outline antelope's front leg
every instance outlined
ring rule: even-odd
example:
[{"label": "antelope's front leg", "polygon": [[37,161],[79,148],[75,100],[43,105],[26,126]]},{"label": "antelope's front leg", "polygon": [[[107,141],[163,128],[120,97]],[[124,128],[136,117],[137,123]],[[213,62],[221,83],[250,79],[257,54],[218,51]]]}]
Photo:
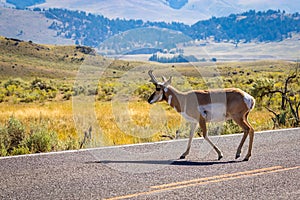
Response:
[{"label": "antelope's front leg", "polygon": [[191,146],[192,141],[195,130],[197,126],[197,123],[191,123],[189,137],[187,148],[185,152],[180,156],[180,159],[184,159],[189,153]]}]

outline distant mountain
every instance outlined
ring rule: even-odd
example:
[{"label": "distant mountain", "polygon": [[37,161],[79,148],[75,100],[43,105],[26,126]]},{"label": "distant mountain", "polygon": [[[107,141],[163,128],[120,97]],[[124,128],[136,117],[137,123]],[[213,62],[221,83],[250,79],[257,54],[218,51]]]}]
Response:
[{"label": "distant mountain", "polygon": [[102,43],[97,46],[99,52],[107,54],[128,54],[128,52],[140,52],[146,49],[146,48],[151,49],[160,49],[157,51],[161,51],[164,49],[175,49],[177,44],[181,43],[190,42],[191,38],[178,31],[173,31],[169,29],[147,27],[145,28],[137,28],[120,33],[109,38]]},{"label": "distant mountain", "polygon": [[280,41],[286,38],[290,38],[292,35],[292,33],[300,33],[300,13],[289,14],[279,11],[273,10],[269,10],[265,12],[251,10],[245,13],[237,14],[232,14],[227,17],[222,17],[218,18],[214,17],[208,20],[203,20],[198,22],[191,26],[191,33],[188,35],[194,39],[205,39],[208,37],[214,37],[214,40],[218,42],[226,40],[233,40],[239,42],[241,39],[244,42],[258,41],[259,42]]},{"label": "distant mountain", "polygon": [[0,6],[0,35],[10,38],[16,38],[22,40],[29,41],[29,40],[33,41],[37,43],[46,44],[74,44],[73,40],[63,37],[57,36],[57,32],[55,30],[49,29],[49,26],[55,21],[48,18],[46,18],[44,13],[30,11],[28,10],[24,10],[5,8]]},{"label": "distant mountain", "polygon": [[[200,20],[207,19],[213,16],[218,17],[227,16],[233,13],[241,13],[250,10],[257,10],[266,11],[270,9],[275,10],[284,10],[289,13],[300,12],[300,7],[299,0],[290,0],[286,1],[278,0],[266,0],[262,1],[254,0],[91,0],[87,1],[81,0],[45,0],[45,3],[35,5],[42,8],[59,8],[84,11],[90,13],[103,15],[111,19],[115,18],[126,19],[139,19],[146,21],[182,22],[188,24],[193,24]],[[13,0],[16,2],[23,3],[21,2],[33,1],[37,4],[38,0]]]},{"label": "distant mountain", "polygon": [[[136,48],[175,48],[174,44],[185,42],[192,40],[205,40],[212,38],[217,42],[226,41],[243,42],[260,41],[258,42],[271,41],[280,41],[286,38],[292,37],[292,33],[300,33],[300,13],[291,14],[280,11],[269,10],[265,12],[251,10],[247,12],[239,14],[232,14],[227,17],[213,17],[207,20],[202,20],[190,26],[182,23],[148,22],[140,20],[110,19],[103,16],[89,14],[79,11],[73,11],[62,9],[50,9],[45,11],[45,16],[50,19],[55,20],[49,28],[57,31],[57,35],[74,40],[79,44],[97,47],[101,46],[104,41],[106,45],[100,49],[112,49],[123,52],[126,50],[130,51]],[[165,29],[176,31],[172,33],[169,30],[167,36]]]},{"label": "distant mountain", "polygon": [[[190,40],[204,40],[211,38],[218,42],[224,41],[245,42],[257,41],[261,42],[268,41],[279,41],[292,36],[292,33],[300,33],[300,17],[299,13],[290,14],[280,10],[258,11],[252,10],[239,14],[232,14],[226,17],[212,17],[206,20],[201,20],[192,25],[188,25],[183,23],[173,22],[169,23],[165,22],[153,22],[140,20],[114,19],[110,19],[105,16],[88,13],[81,11],[75,11],[55,8],[42,11],[39,9],[33,9],[37,11],[9,9],[0,7],[0,35],[26,40],[34,40],[34,42],[42,43],[67,44],[72,43],[105,49],[109,52],[112,48],[115,53],[132,51],[138,48],[152,48],[167,49],[174,48],[176,44],[186,42]],[[148,32],[143,30],[148,29]],[[123,42],[120,42],[122,38]]]}]

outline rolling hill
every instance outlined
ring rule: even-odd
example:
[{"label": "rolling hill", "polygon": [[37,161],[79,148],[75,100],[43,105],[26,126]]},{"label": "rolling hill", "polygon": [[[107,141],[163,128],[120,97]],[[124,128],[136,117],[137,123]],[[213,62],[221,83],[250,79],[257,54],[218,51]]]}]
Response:
[{"label": "rolling hill", "polygon": [[[205,45],[205,41],[226,42],[233,44],[257,42],[278,42],[287,39],[300,32],[300,20],[299,13],[288,13],[285,11],[276,10],[260,11],[251,10],[238,14],[231,14],[226,17],[212,17],[208,19],[198,21],[191,25],[177,22],[153,21],[146,21],[138,19],[127,19],[121,18],[111,19],[104,15],[98,15],[83,11],[70,10],[58,8],[25,10],[0,7],[0,35],[13,38],[47,44],[78,44],[98,48],[102,50],[114,53],[121,54],[141,48],[150,48],[167,49],[176,48],[178,43],[185,43],[182,45],[191,45],[190,41],[202,41],[201,45]],[[150,1],[155,5],[162,5],[167,7],[175,12],[189,8],[190,4],[196,5],[200,5],[200,1]],[[39,0],[25,1],[21,4],[12,0],[7,2],[13,3],[20,8],[25,5],[30,5],[43,6]],[[146,6],[149,2],[141,1],[139,3],[144,5],[135,5],[140,9],[147,7],[148,10],[157,11],[154,7]],[[135,3],[129,0],[119,4],[121,11],[129,11],[130,6],[125,6],[130,2]],[[234,7],[229,1],[218,1],[229,6]],[[99,1],[90,1],[89,5],[98,5]],[[114,4],[105,2],[100,8]],[[73,1],[73,6],[79,5],[80,1]],[[206,5],[207,1],[201,1],[201,5]],[[55,1],[51,0],[44,3],[48,4]],[[66,7],[69,1],[64,1]],[[190,16],[187,12],[186,14],[180,16]],[[219,8],[214,4],[213,9]],[[149,29],[146,31],[140,31],[145,29]],[[135,13],[133,10],[129,13]]]},{"label": "rolling hill", "polygon": [[[111,20],[103,16],[90,14],[80,11],[74,11],[62,9],[50,9],[45,11],[45,16],[50,19],[60,21],[58,22],[53,22],[49,28],[57,31],[58,35],[75,40],[79,44],[97,47],[101,46],[103,42],[107,42],[117,35],[123,38],[122,42],[118,41],[117,49],[121,46],[130,51],[135,44],[149,43],[149,40],[156,42],[155,46],[137,46],[140,48],[150,47],[155,48],[165,48],[170,49],[168,41],[166,44],[167,37],[163,36],[165,32],[164,29],[168,29],[171,31],[177,31],[175,38],[173,34],[168,35],[173,46],[184,41],[176,37],[182,35],[190,38],[190,40],[207,40],[211,38],[217,42],[225,41],[240,42],[258,42],[282,41],[283,39],[292,37],[292,33],[296,33],[300,32],[300,17],[299,13],[290,14],[283,11],[279,11],[269,10],[265,12],[252,10],[239,14],[232,14],[227,17],[213,17],[207,20],[201,20],[191,26],[181,23],[152,22],[139,20],[113,19]],[[140,28],[149,29],[149,31],[139,32]],[[153,28],[162,29],[159,33],[153,31]],[[126,34],[128,37],[122,37],[122,34]],[[128,46],[128,42],[133,43]],[[159,45],[163,43],[166,45]],[[115,44],[111,44],[113,47]]]},{"label": "rolling hill", "polygon": [[0,35],[0,53],[1,57],[0,64],[0,79],[4,80],[13,77],[13,78],[18,77],[26,80],[31,79],[35,77],[52,78],[57,79],[62,79],[65,77],[76,77],[77,70],[87,54],[94,54],[94,52],[91,48],[87,47],[77,46],[73,45],[67,46],[63,46],[47,45],[37,44],[30,41],[29,42],[11,38],[1,37]]},{"label": "rolling hill", "polygon": [[49,27],[55,20],[45,18],[45,15],[38,12],[34,12],[26,10],[18,10],[14,9],[6,8],[0,6],[0,35],[7,37],[16,38],[27,41],[31,40],[37,43],[50,44],[74,44],[73,40],[69,39],[58,36],[55,30],[48,29]]},{"label": "rolling hill", "polygon": [[193,24],[200,20],[207,19],[213,16],[220,17],[229,15],[233,13],[240,13],[252,9],[264,11],[270,9],[276,10],[280,9],[291,13],[300,11],[300,5],[298,0],[281,1],[279,0],[267,0],[263,1],[251,0],[175,0],[153,0],[149,1],[143,0],[144,1],[128,0],[91,0],[87,2],[80,0],[25,0],[21,1],[15,0],[7,0],[7,2],[14,3],[14,5],[21,8],[25,5],[34,5],[43,8],[59,8],[75,10],[79,10],[96,14],[101,14],[111,19],[116,18],[137,19],[141,19],[145,21],[161,21],[170,22],[174,21],[181,22],[188,24]]}]

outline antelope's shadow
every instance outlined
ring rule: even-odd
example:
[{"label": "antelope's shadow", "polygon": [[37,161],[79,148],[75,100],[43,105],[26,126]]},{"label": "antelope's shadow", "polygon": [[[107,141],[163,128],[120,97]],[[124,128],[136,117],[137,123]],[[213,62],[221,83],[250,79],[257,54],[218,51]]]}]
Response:
[{"label": "antelope's shadow", "polygon": [[164,165],[191,166],[207,166],[212,165],[229,164],[238,163],[244,161],[234,161],[236,160],[230,161],[197,161],[179,160],[103,160],[101,161],[97,161],[87,162],[87,164],[95,163],[104,164],[137,164],[156,165]]}]

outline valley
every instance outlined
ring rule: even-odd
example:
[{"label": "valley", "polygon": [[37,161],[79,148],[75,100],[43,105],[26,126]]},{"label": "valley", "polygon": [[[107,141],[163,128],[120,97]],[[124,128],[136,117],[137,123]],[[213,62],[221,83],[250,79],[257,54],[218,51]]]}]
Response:
[{"label": "valley", "polygon": [[[240,0],[237,4],[232,1],[160,1],[126,1],[123,5],[118,1],[103,1],[106,5],[97,10],[100,1],[94,1],[84,5],[79,1],[34,0],[18,1],[0,1],[0,156],[4,156],[126,144],[132,144],[186,138],[189,130],[189,124],[165,102],[150,106],[147,101],[155,88],[149,81],[148,71],[152,69],[157,77],[173,77],[172,85],[181,91],[198,90],[233,87],[240,88],[253,96],[256,100],[256,106],[249,116],[251,123],[256,131],[295,127],[300,126],[299,112],[300,104],[299,59],[300,43],[300,17],[296,7],[288,10],[270,9],[255,10],[250,7],[237,11]],[[240,133],[241,129],[231,121],[209,124],[209,135],[220,135]],[[196,137],[201,137],[201,130],[197,129]],[[144,18],[139,18],[141,13],[147,13]],[[160,17],[159,20],[148,16]],[[220,15],[213,15],[217,10]],[[134,12],[138,7],[140,12]],[[200,15],[202,9],[206,10]]]},{"label": "valley", "polygon": [[[185,91],[193,89],[205,89],[225,87],[239,87],[251,94],[257,99],[257,104],[254,110],[250,115],[250,120],[256,131],[267,130],[275,128],[293,127],[294,121],[288,121],[284,124],[278,124],[273,121],[275,116],[264,107],[268,106],[278,114],[280,110],[280,94],[259,93],[263,91],[279,90],[284,84],[285,78],[299,66],[298,62],[272,59],[271,60],[216,62],[178,63],[163,64],[146,61],[132,61],[105,57],[97,55],[90,47],[45,45],[1,37],[0,69],[1,73],[0,90],[0,108],[1,156],[10,155],[92,147],[157,141],[174,139],[177,130],[180,138],[186,138],[189,126],[180,115],[164,103],[153,106],[146,102],[155,87],[149,82],[148,70],[153,69],[158,77],[163,76],[173,76],[173,85],[181,91]],[[232,122],[213,124],[209,126],[211,135],[241,133],[240,129]],[[288,88],[295,93],[290,98],[297,103],[299,96],[299,79],[293,79]],[[7,130],[22,130],[14,133],[22,137],[16,143],[11,144]],[[93,127],[92,136],[87,142],[81,144],[90,125]],[[42,146],[38,146],[32,141],[41,142]]]}]

